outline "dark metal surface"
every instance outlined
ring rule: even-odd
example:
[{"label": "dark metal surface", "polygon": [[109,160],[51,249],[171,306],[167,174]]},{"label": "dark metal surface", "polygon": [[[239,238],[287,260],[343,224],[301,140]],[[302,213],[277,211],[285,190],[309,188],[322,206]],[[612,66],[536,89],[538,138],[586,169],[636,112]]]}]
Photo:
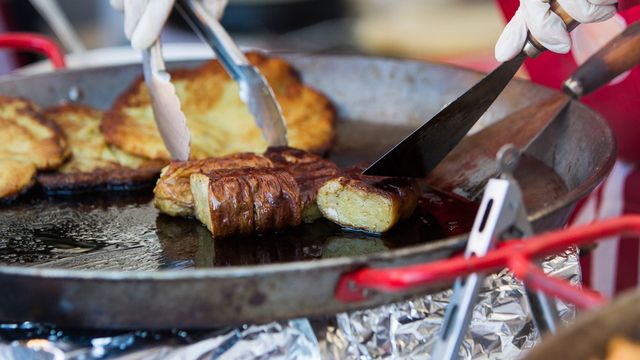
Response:
[{"label": "dark metal surface", "polygon": [[[217,325],[267,322],[272,320],[334,313],[388,303],[438,289],[420,289],[404,294],[373,294],[365,303],[349,304],[338,302],[334,296],[335,285],[344,272],[363,266],[399,266],[442,258],[463,247],[466,236],[456,237],[368,255],[255,266],[235,266],[211,269],[146,271],[76,270],[10,266],[0,266],[0,321],[17,322],[28,320],[80,327],[121,329],[134,328],[209,328]],[[292,55],[287,57],[300,72],[304,82],[324,92],[336,105],[339,117],[337,128],[339,139],[329,155],[343,167],[364,160],[374,160],[453,99],[481,79],[483,74],[439,64],[378,58]],[[545,146],[532,147],[532,153],[549,167],[528,167],[520,181],[535,230],[540,231],[559,227],[565,224],[576,202],[603,180],[615,162],[615,141],[611,132],[601,117],[583,104],[571,101],[568,116],[540,135]],[[66,71],[29,77],[13,76],[0,80],[0,93],[28,97],[44,108],[65,99],[73,85],[80,89],[83,103],[100,108],[108,108],[118,93],[126,88],[131,80],[141,75],[139,65],[88,70]],[[552,90],[523,81],[512,81],[480,121],[485,124],[498,120],[513,112],[557,94]],[[123,255],[119,258],[114,253],[104,259],[105,263],[116,263],[121,259],[137,259]],[[138,252],[143,257],[149,254],[142,248],[136,247],[126,251]],[[116,218],[120,210],[115,209],[108,212]],[[195,63],[181,63],[173,66],[195,65]]]},{"label": "dark metal surface", "polygon": [[463,138],[493,103],[507,85],[524,62],[527,57],[526,53],[521,53],[514,58],[502,64],[488,75],[447,106],[392,149],[362,173],[368,175],[392,176],[424,178],[442,161]]}]

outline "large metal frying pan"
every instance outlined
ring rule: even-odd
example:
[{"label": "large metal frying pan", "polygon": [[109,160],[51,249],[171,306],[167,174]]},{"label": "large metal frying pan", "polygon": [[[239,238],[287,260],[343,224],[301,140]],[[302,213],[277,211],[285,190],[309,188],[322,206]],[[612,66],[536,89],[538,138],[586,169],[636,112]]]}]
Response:
[{"label": "large metal frying pan", "polygon": [[[237,266],[189,271],[99,271],[0,266],[0,322],[33,321],[80,327],[121,329],[140,328],[208,328],[219,325],[268,322],[274,320],[327,314],[384,304],[437,289],[417,289],[407,293],[375,294],[364,303],[348,304],[337,301],[334,296],[335,286],[343,273],[363,266],[388,267],[430,261],[448,256],[463,246],[467,237],[462,236],[371,255],[257,266]],[[300,72],[304,82],[324,92],[337,106],[339,140],[330,155],[342,167],[363,160],[374,160],[453,99],[480,79],[483,74],[440,64],[404,60],[357,57],[291,55],[286,57]],[[615,138],[600,115],[574,100],[565,116],[540,138],[547,144],[535,155],[562,179],[569,191],[551,191],[552,177],[536,171],[521,178],[530,215],[536,230],[541,231],[559,227],[565,224],[576,202],[603,180],[615,161]],[[100,108],[108,108],[119,92],[141,73],[139,64],[89,70],[63,71],[35,76],[14,76],[0,80],[0,94],[28,97],[44,108],[67,98],[69,93],[80,94],[80,102]],[[534,104],[554,95],[555,91],[528,82],[513,80],[480,122],[488,124],[526,106]],[[196,63],[180,63],[173,66],[190,66]]]}]

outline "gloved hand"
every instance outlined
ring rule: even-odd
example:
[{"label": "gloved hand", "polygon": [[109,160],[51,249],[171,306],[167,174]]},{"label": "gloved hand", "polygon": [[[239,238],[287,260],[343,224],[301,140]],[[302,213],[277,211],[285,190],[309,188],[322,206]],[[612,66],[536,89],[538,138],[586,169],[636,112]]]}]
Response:
[{"label": "gloved hand", "polygon": [[[520,0],[520,6],[511,20],[506,26],[496,44],[495,51],[495,57],[500,62],[506,61],[516,56],[523,49],[529,30],[533,37],[549,50],[558,53],[567,53],[571,47],[571,39],[561,18],[550,10],[549,0]],[[615,16],[617,0],[557,0],[560,5],[572,18],[581,23],[600,22]]]},{"label": "gloved hand", "polygon": [[[131,46],[137,50],[142,50],[151,46],[158,37],[174,5],[174,0],[110,0],[111,6],[119,12],[123,12],[125,16],[124,31],[127,39],[131,41]],[[225,7],[226,7],[228,0],[200,0],[209,13],[216,18],[221,18]]]}]

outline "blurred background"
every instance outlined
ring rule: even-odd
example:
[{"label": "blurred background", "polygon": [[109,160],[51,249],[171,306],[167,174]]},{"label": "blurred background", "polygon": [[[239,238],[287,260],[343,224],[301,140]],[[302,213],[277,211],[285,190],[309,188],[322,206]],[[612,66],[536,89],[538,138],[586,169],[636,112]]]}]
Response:
[{"label": "blurred background", "polygon": [[[487,71],[498,65],[493,58],[493,47],[504,26],[504,19],[493,0],[231,0],[221,22],[241,46],[259,48],[272,51],[359,54],[414,58],[448,62]],[[87,50],[110,48],[109,52],[99,51],[99,61],[123,63],[136,60],[138,55],[130,49],[123,32],[123,16],[111,8],[108,0],[57,0],[62,11],[78,35],[81,45]],[[0,0],[0,31],[32,31],[59,39],[36,7],[49,0]],[[210,57],[205,48],[198,49],[200,41],[174,11],[161,35],[168,59]],[[0,56],[0,75],[42,59],[39,55],[1,51]],[[182,48],[171,47],[166,44],[193,44]],[[170,50],[178,54],[167,54]]]}]

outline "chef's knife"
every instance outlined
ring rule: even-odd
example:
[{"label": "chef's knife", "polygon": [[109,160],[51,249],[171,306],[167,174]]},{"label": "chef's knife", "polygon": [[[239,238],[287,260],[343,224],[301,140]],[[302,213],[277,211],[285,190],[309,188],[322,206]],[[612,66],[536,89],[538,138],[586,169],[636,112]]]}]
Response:
[{"label": "chef's knife", "polygon": [[220,24],[217,19],[209,14],[199,2],[191,0],[176,0],[176,7],[195,32],[206,42],[211,46],[220,62],[232,78],[239,83],[241,100],[245,102],[254,119],[270,146],[287,146],[286,127],[281,109],[271,88],[257,69],[249,63],[248,59],[229,35]]},{"label": "chef's knife", "polygon": [[[539,42],[529,35],[522,52],[512,59],[503,63],[466,92],[448,105],[428,121],[392,149],[363,172],[366,175],[372,175],[422,178],[427,176],[465,136],[471,128],[486,111],[500,94],[524,62],[527,57],[535,58],[542,52],[546,50]],[[579,24],[565,13],[556,0],[550,0],[551,10],[563,19],[568,31],[572,30]]]},{"label": "chef's knife", "polygon": [[175,87],[170,81],[170,75],[166,72],[165,65],[161,52],[161,45],[159,39],[149,48],[144,50],[142,54],[143,58],[142,64],[145,81],[149,92],[152,108],[157,126],[164,143],[172,158],[178,160],[188,160],[190,156],[190,133],[186,124],[186,118],[181,109],[180,101],[175,92]]},{"label": "chef's knife", "polygon": [[540,103],[533,104],[518,111],[470,136],[466,136],[460,142],[428,176],[425,181],[425,185],[448,193],[452,193],[473,200],[481,194],[488,180],[498,175],[500,171],[495,161],[495,154],[504,144],[512,144],[524,152],[531,148],[534,153],[538,147],[543,148],[548,145],[542,143],[546,137],[542,135],[546,128],[565,116],[565,111],[573,98],[578,99],[605,85],[616,77],[640,63],[640,21],[632,24],[579,67],[563,84],[563,91],[569,95],[560,93]]}]

